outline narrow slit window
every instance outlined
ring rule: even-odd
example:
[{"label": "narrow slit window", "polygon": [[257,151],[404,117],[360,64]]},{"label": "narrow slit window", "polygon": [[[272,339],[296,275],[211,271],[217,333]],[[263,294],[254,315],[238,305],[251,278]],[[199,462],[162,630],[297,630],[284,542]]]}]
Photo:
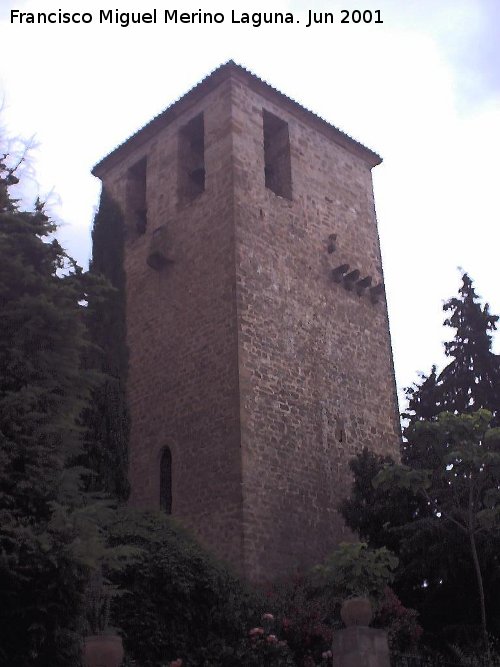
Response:
[{"label": "narrow slit window", "polygon": [[288,124],[284,121],[263,109],[264,156],[265,168],[265,186],[276,194],[287,199],[292,199],[291,166],[289,133]]},{"label": "narrow slit window", "polygon": [[336,429],[336,433],[335,433],[337,441],[341,443],[345,443],[346,441],[345,424],[343,419],[339,419],[337,420]]},{"label": "narrow slit window", "polygon": [[172,514],[172,458],[170,449],[167,446],[162,453],[160,464],[160,509],[168,514]]},{"label": "narrow slit window", "polygon": [[139,234],[144,234],[147,226],[147,158],[145,157],[130,168],[128,172],[127,187],[127,201],[131,224]]},{"label": "narrow slit window", "polygon": [[181,129],[179,135],[179,198],[182,203],[187,203],[191,201],[201,194],[205,189],[205,158],[204,119],[203,114],[199,114]]}]

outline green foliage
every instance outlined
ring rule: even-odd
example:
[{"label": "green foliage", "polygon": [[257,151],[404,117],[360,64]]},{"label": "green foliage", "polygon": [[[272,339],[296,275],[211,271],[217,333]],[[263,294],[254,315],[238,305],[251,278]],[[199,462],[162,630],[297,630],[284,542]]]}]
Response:
[{"label": "green foliage", "polygon": [[246,642],[248,630],[258,621],[263,610],[258,598],[248,591],[240,581],[206,553],[165,515],[120,508],[108,528],[109,546],[132,545],[138,549],[136,557],[121,570],[109,573],[109,580],[126,593],[112,602],[111,614],[114,622],[123,632],[127,654],[143,667],[158,667],[177,658],[183,658],[183,665],[233,665],[235,652],[242,650],[242,642]]},{"label": "green foliage", "polygon": [[500,667],[500,654],[497,643],[493,638],[490,643],[490,649],[486,655],[483,646],[475,645],[463,647],[453,644],[449,646],[449,651],[454,659],[460,667]]},{"label": "green foliage", "polygon": [[480,610],[482,631],[485,644],[487,635],[485,591],[478,538],[486,536],[490,540],[498,540],[500,536],[500,452],[498,448],[498,431],[490,428],[491,412],[480,410],[475,413],[460,415],[442,413],[436,421],[415,423],[411,428],[410,435],[415,444],[423,439],[429,459],[435,461],[434,468],[426,470],[394,465],[380,471],[373,483],[383,489],[398,487],[406,489],[424,498],[431,512],[430,516],[411,525],[412,532],[418,531],[422,522],[427,526],[431,525],[442,539],[451,530],[464,540],[470,555],[477,584],[476,604]]},{"label": "green foliage", "polygon": [[226,650],[224,656],[218,658],[215,662],[209,661],[204,667],[216,667],[223,665],[230,667],[235,664],[247,667],[293,667],[297,664],[286,641],[278,638],[274,630],[275,621],[272,613],[266,613],[262,615],[262,625],[249,630],[247,637],[243,638],[234,649]]},{"label": "green foliage", "polygon": [[[480,409],[487,408],[493,416],[489,427],[498,426],[498,411],[500,404],[500,360],[491,350],[491,336],[496,327],[498,318],[490,314],[488,303],[482,306],[468,275],[464,274],[458,296],[447,301],[444,307],[447,317],[444,324],[454,329],[455,336],[444,348],[450,362],[440,374],[434,365],[429,376],[421,376],[419,384],[407,390],[408,410],[403,416],[408,420],[402,452],[402,466],[381,472],[389,462],[368,453],[361,454],[351,464],[355,479],[352,496],[340,506],[346,523],[373,547],[388,546],[400,559],[394,586],[404,603],[419,610],[428,641],[449,642],[466,633],[477,637],[478,617],[477,571],[479,566],[484,582],[484,602],[492,631],[500,633],[500,583],[497,484],[485,471],[494,472],[500,432],[495,428],[483,428],[487,415],[473,416]],[[471,558],[471,538],[463,529],[471,488],[473,497],[471,525],[477,558]],[[444,517],[443,506],[456,500],[455,509]],[[370,481],[378,476],[380,484],[374,488]],[[472,422],[459,416],[472,414]],[[444,411],[453,413],[447,417],[438,417]]]},{"label": "green foliage", "polygon": [[402,414],[403,418],[413,421],[417,419],[430,420],[436,417],[442,410],[443,397],[440,385],[438,379],[437,368],[434,364],[428,377],[422,373],[419,374],[420,384],[417,383],[410,387],[406,388],[406,397],[408,401],[408,411]]},{"label": "green foliage", "polygon": [[481,305],[473,287],[472,281],[468,275],[464,273],[458,297],[452,298],[443,305],[444,311],[450,313],[444,324],[456,330],[452,341],[445,343],[445,354],[452,360],[443,370],[439,377],[443,394],[443,409],[461,413],[474,412],[482,408],[490,410],[495,417],[500,405],[500,358],[491,351],[492,337],[491,332],[496,330],[498,316],[490,314],[488,304]]},{"label": "green foliage", "polygon": [[246,639],[238,646],[234,652],[227,654],[227,661],[208,662],[205,667],[220,667],[218,666],[230,667],[235,664],[247,667],[295,667],[296,664],[286,642],[275,639],[273,635],[269,635],[250,639]]},{"label": "green foliage", "polygon": [[[438,376],[434,365],[429,376],[421,375],[421,383],[407,389],[408,411],[403,416],[409,419],[411,425],[418,420],[433,420],[442,412],[471,413],[481,409],[487,409],[492,413],[494,425],[498,425],[500,400],[500,357],[492,352],[492,332],[496,330],[498,316],[490,314],[488,304],[481,305],[469,276],[464,273],[458,297],[451,298],[443,306],[444,311],[450,313],[443,324],[455,330],[454,338],[444,344],[446,356],[451,360]],[[425,459],[426,452],[417,449],[409,436],[408,442],[403,449],[403,461],[414,467],[432,467]]]},{"label": "green foliage", "polygon": [[274,583],[268,593],[267,599],[268,605],[274,612],[279,635],[285,639],[293,654],[297,665],[315,664],[322,664],[322,654],[329,650],[332,644],[333,628],[342,626],[339,614],[339,605],[326,586],[318,585],[317,579],[310,574],[304,575],[295,575],[289,580]]},{"label": "green foliage", "polygon": [[322,584],[341,597],[361,596],[380,597],[388,584],[393,580],[394,576],[393,572],[398,564],[398,559],[386,548],[370,549],[366,543],[356,542],[358,543],[341,543],[340,547],[332,553],[323,565],[316,566],[315,571]]},{"label": "green foliage", "polygon": [[429,513],[425,501],[405,489],[393,485],[383,491],[373,486],[372,481],[385,465],[390,465],[395,462],[389,457],[382,457],[365,448],[358,456],[352,459],[349,463],[354,479],[350,497],[342,502],[339,509],[347,525],[373,548],[379,548],[384,546],[399,555],[401,536],[395,529],[419,517],[426,517]]},{"label": "green foliage", "polygon": [[111,613],[111,605],[113,600],[121,596],[124,592],[119,589],[119,587],[113,585],[104,577],[101,566],[91,573],[85,590],[84,607],[84,631],[85,635],[96,635],[110,633],[115,634],[118,630],[112,626]]},{"label": "green foliage", "polygon": [[422,634],[422,629],[418,621],[418,611],[405,607],[391,588],[386,587],[383,594],[379,599],[372,624],[373,627],[387,629],[389,646],[392,651],[406,652],[415,650]]},{"label": "green foliage", "polygon": [[89,405],[85,414],[85,422],[87,426],[87,442],[86,463],[97,473],[92,479],[91,489],[106,492],[124,501],[129,495],[129,485],[127,477],[128,459],[129,418],[126,400],[126,389],[128,354],[126,343],[125,308],[125,275],[123,266],[124,244],[124,227],[123,216],[118,206],[104,189],[101,196],[100,206],[95,218],[92,234],[93,244],[93,254],[89,275],[105,279],[93,281],[94,289],[89,291],[86,320],[92,341],[94,345],[86,360],[86,366],[100,372],[100,383],[94,387]]},{"label": "green foliage", "polygon": [[79,540],[78,529],[79,515],[90,501],[82,490],[82,478],[86,471],[77,463],[83,451],[79,417],[89,395],[95,378],[80,366],[88,347],[81,302],[85,300],[91,282],[52,236],[56,228],[45,214],[41,203],[37,202],[33,211],[22,211],[9,194],[9,187],[18,180],[4,158],[0,162],[0,365],[0,378],[0,589],[3,595],[0,610],[0,664],[51,666],[76,664],[79,614],[86,573],[85,565],[74,556],[73,548]]},{"label": "green foliage", "polygon": [[[306,575],[295,575],[291,580],[275,583],[268,593],[267,600],[268,607],[273,610],[276,619],[275,626],[278,635],[287,641],[297,665],[330,665],[329,652],[335,630],[343,627],[340,612],[341,603],[346,596],[345,588],[336,585],[333,587],[314,570]],[[417,612],[404,606],[392,590],[386,586],[375,601],[373,626],[387,629],[392,650],[413,650],[422,632],[417,619]],[[376,561],[394,564],[394,559],[374,556]],[[386,577],[380,577],[380,586]]]},{"label": "green foliage", "polygon": [[375,487],[380,486],[384,489],[398,487],[410,490],[414,494],[420,493],[424,496],[432,512],[432,518],[451,522],[466,533],[470,531],[485,530],[489,527],[494,530],[500,516],[500,450],[498,446],[498,429],[490,429],[491,414],[484,409],[472,414],[457,415],[443,412],[436,421],[415,423],[409,430],[413,441],[424,440],[435,464],[432,469],[414,469],[408,466],[388,466],[378,474],[374,482]]},{"label": "green foliage", "polygon": [[[458,641],[467,632],[472,638],[477,637],[478,607],[470,602],[477,599],[477,588],[468,542],[451,522],[436,521],[431,507],[424,496],[396,485],[373,486],[372,481],[389,461],[365,450],[350,463],[354,474],[354,482],[352,496],[342,504],[341,511],[346,523],[374,548],[385,545],[399,557],[399,565],[395,573],[394,589],[406,607],[417,609],[425,632],[424,640],[436,646]],[[498,565],[499,542],[490,531],[481,531],[476,535],[478,552],[485,579],[485,595],[491,630],[498,633],[500,615],[498,589],[500,582],[500,571]],[[430,440],[425,444],[429,451],[434,451]]]}]

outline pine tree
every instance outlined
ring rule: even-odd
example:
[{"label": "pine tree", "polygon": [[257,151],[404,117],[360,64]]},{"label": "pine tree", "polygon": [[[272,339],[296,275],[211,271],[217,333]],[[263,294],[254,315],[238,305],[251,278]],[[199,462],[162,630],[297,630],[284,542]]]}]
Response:
[{"label": "pine tree", "polygon": [[419,419],[424,419],[429,420],[435,418],[442,410],[442,402],[443,398],[441,389],[438,383],[437,368],[434,364],[428,377],[422,373],[420,375],[420,384],[415,385],[406,389],[406,395],[408,402],[408,408],[406,413],[403,413],[403,418],[410,419],[417,415]]},{"label": "pine tree", "polygon": [[496,330],[498,316],[490,314],[488,302],[482,307],[469,276],[464,274],[462,278],[463,283],[459,291],[459,297],[455,297],[446,302],[443,309],[450,314],[443,324],[456,330],[454,340],[445,343],[445,355],[452,359],[439,375],[438,384],[442,394],[442,406],[447,412],[470,413],[482,409],[488,409],[496,418],[500,407],[500,357],[492,353],[492,332]]},{"label": "pine tree", "polygon": [[[481,305],[469,276],[464,274],[458,296],[450,299],[442,307],[449,315],[443,324],[456,330],[453,340],[445,343],[445,354],[451,360],[438,375],[434,365],[429,376],[421,375],[419,383],[407,389],[408,409],[402,416],[408,420],[408,427],[404,430],[407,437],[416,422],[423,420],[436,420],[441,412],[471,413],[480,409],[487,409],[493,414],[492,425],[498,425],[500,418],[500,357],[492,352],[492,332],[496,330],[498,316],[490,314],[488,304]],[[422,443],[415,444],[410,437],[403,445],[402,461],[414,467],[431,467],[436,463],[428,458],[433,456],[431,450],[421,451]]]}]

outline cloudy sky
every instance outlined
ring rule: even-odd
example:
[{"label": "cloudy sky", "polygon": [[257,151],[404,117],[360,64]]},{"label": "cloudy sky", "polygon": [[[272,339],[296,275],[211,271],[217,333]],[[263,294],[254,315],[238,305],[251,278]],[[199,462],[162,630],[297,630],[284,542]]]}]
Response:
[{"label": "cloudy sky", "polygon": [[[90,226],[99,195],[99,182],[89,174],[94,163],[185,92],[219,64],[231,58],[383,156],[384,162],[373,171],[398,389],[414,382],[418,370],[427,372],[433,362],[443,366],[443,300],[455,294],[460,282],[459,266],[474,278],[478,292],[490,302],[493,312],[500,313],[500,231],[500,0],[271,0],[254,4],[223,0],[190,2],[119,0],[108,6],[104,0],[0,0],[0,42],[2,46],[0,81],[2,137],[34,138],[37,145],[30,161],[35,173],[25,197],[38,193],[49,202],[51,213],[63,224],[58,235],[69,252],[85,265],[90,253]],[[86,25],[40,25],[11,23],[11,12],[47,12],[60,10],[91,13],[94,21]],[[255,27],[231,24],[231,9],[238,17],[243,12],[292,11],[300,23]],[[164,25],[163,10],[224,12],[226,19],[222,25]],[[157,25],[99,24],[99,10],[148,11],[159,9]],[[379,10],[383,24],[341,24],[342,9]],[[336,23],[305,28],[308,10],[334,12]]]}]

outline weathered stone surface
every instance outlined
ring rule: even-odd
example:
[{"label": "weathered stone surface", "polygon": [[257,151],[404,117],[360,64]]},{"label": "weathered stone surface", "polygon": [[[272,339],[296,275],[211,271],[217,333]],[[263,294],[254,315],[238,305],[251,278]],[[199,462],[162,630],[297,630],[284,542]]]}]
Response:
[{"label": "weathered stone surface", "polygon": [[332,645],[333,663],[336,667],[390,667],[390,657],[387,638],[387,632],[383,630],[359,626],[355,626],[340,630],[335,632]]},{"label": "weathered stone surface", "polygon": [[[172,449],[173,512],[211,548],[253,579],[263,579],[320,561],[347,534],[336,509],[349,488],[348,460],[363,447],[397,455],[399,432],[395,388],[385,298],[374,303],[367,288],[333,281],[330,270],[345,263],[376,285],[383,281],[370,169],[378,161],[367,151],[237,66],[228,63],[96,167],[95,171],[125,209],[128,225],[125,266],[127,277],[127,337],[130,353],[129,395],[132,423],[130,458],[131,502],[141,506],[159,506],[159,462],[164,446]],[[265,188],[263,110],[288,123],[291,172],[291,200]],[[187,203],[179,195],[178,155],[180,130],[201,112],[204,124],[204,190]],[[143,157],[147,157],[147,227],[140,235],[127,208],[127,174]],[[147,264],[152,232],[165,225],[172,262],[155,271]],[[328,252],[335,233],[335,250]]]}]

